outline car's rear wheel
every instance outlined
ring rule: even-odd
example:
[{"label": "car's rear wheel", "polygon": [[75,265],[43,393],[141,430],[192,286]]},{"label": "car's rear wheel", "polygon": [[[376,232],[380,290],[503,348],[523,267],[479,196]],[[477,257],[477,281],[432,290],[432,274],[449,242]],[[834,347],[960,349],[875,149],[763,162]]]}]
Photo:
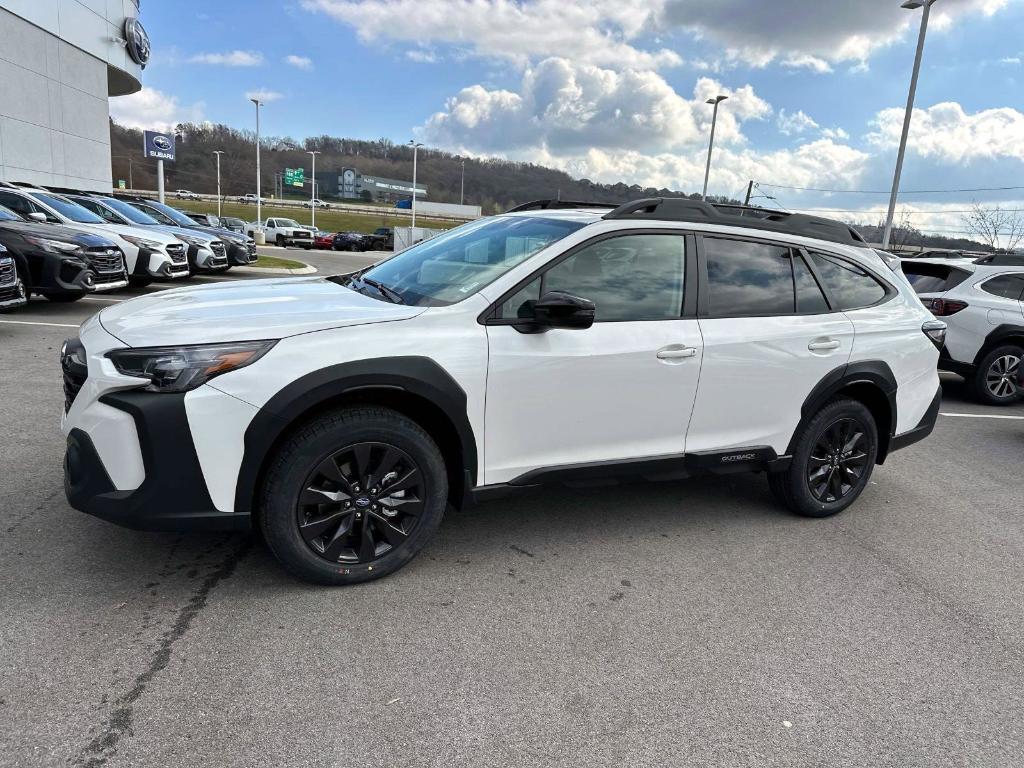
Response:
[{"label": "car's rear wheel", "polygon": [[993,349],[985,355],[976,368],[969,382],[972,393],[976,399],[985,404],[1001,406],[1009,405],[1020,399],[1022,392],[1018,385],[1019,367],[1024,356],[1024,348],[1016,345],[1004,345]]},{"label": "car's rear wheel", "polygon": [[69,293],[51,294],[46,296],[48,301],[56,303],[69,303],[77,301],[83,297],[86,293]]},{"label": "car's rear wheel", "polygon": [[786,471],[768,474],[769,486],[777,499],[795,513],[811,517],[826,517],[844,510],[856,500],[867,485],[875,464],[878,448],[877,425],[870,411],[860,401],[841,399],[827,404],[804,428],[799,436],[790,466]]},{"label": "car's rear wheel", "polygon": [[440,524],[447,500],[447,477],[442,455],[429,435],[414,422],[389,408],[353,407],[327,413],[298,429],[275,455],[266,474],[257,504],[260,526],[267,543],[284,567],[301,579],[320,584],[339,585],[371,580],[390,574],[407,564],[422,548]]}]

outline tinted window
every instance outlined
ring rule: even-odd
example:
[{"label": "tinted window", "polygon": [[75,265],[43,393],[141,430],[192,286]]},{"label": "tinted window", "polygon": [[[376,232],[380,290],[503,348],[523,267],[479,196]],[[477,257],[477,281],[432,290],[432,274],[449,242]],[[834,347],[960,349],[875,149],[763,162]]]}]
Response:
[{"label": "tinted window", "polygon": [[981,284],[980,288],[987,293],[997,296],[1010,299],[1019,300],[1024,290],[1024,278],[1013,275],[1003,275],[986,281]]},{"label": "tinted window", "polygon": [[950,290],[964,281],[972,273],[951,266],[923,263],[913,263],[903,262],[902,269],[904,274],[917,294],[938,293]]},{"label": "tinted window", "polygon": [[813,252],[811,256],[818,271],[840,309],[847,310],[871,306],[881,301],[886,295],[886,289],[863,269],[850,262],[828,255]]},{"label": "tinted window", "polygon": [[681,316],[683,302],[685,237],[677,235],[630,235],[603,240],[584,248],[548,270],[543,277],[542,292],[563,291],[594,301],[596,308],[595,321],[639,321],[677,318]]},{"label": "tinted window", "polygon": [[101,224],[105,222],[101,217],[66,198],[54,195],[41,193],[33,193],[37,200],[53,209],[70,221],[78,223]]},{"label": "tinted window", "polygon": [[0,221],[20,221],[21,219],[12,211],[4,207],[0,206]]},{"label": "tinted window", "polygon": [[797,312],[801,314],[820,314],[829,312],[829,305],[810,269],[802,257],[794,252],[793,257],[794,282],[796,290]]},{"label": "tinted window", "polygon": [[12,210],[24,216],[26,216],[36,210],[34,206],[24,198],[18,195],[6,192],[0,192],[0,203]]},{"label": "tinted window", "polygon": [[119,218],[113,213],[91,199],[81,199],[75,201],[80,205],[92,212],[98,215],[106,221],[110,223],[123,224],[123,220]]},{"label": "tinted window", "polygon": [[153,217],[136,208],[120,199],[112,198],[104,198],[103,203],[110,208],[116,211],[133,223],[146,226],[151,226],[160,224]]},{"label": "tinted window", "polygon": [[707,261],[709,314],[713,317],[731,317],[793,314],[796,306],[794,291],[793,273],[789,248],[758,243],[711,238],[704,238],[704,247]]}]

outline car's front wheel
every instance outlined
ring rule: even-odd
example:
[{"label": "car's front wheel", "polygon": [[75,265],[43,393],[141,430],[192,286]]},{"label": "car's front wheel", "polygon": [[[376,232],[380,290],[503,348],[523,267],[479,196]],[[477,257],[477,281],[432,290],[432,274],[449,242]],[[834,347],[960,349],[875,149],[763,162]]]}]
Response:
[{"label": "car's front wheel", "polygon": [[1021,397],[1021,391],[1017,384],[1019,368],[1024,353],[1024,349],[1016,345],[1004,345],[996,348],[987,353],[976,368],[969,382],[971,390],[975,398],[985,404],[1001,406],[1013,404]]},{"label": "car's front wheel", "polygon": [[285,568],[301,579],[320,584],[343,585],[379,578],[400,569],[420,551],[442,521],[449,488],[443,458],[432,438],[414,422],[389,408],[353,407],[327,413],[299,428],[276,453],[265,476],[257,506],[258,521],[268,545]]},{"label": "car's front wheel", "polygon": [[769,486],[777,499],[795,513],[811,517],[826,517],[844,510],[856,500],[867,485],[875,464],[878,448],[878,435],[876,422],[868,408],[857,400],[840,399],[827,404],[803,429],[797,441],[791,464],[786,471],[768,474]]}]

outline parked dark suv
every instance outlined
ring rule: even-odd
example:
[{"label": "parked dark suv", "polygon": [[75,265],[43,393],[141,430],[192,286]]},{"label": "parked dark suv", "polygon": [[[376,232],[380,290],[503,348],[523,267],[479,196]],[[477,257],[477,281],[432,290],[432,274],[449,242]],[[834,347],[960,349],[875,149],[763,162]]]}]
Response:
[{"label": "parked dark suv", "polygon": [[97,281],[125,280],[124,256],[113,242],[99,235],[89,234],[61,225],[28,222],[6,208],[0,206],[0,242],[13,258],[27,297],[33,294],[44,296],[52,301],[73,301],[94,290]]}]

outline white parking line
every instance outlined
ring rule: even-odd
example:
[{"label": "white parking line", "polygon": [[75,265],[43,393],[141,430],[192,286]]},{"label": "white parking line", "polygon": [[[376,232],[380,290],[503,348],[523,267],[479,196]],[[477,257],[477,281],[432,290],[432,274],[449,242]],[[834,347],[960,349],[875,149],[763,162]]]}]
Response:
[{"label": "white parking line", "polygon": [[981,414],[955,413],[940,412],[940,415],[944,416],[966,418],[990,419],[1005,420],[1024,420],[1024,416],[997,415]]},{"label": "white parking line", "polygon": [[88,297],[83,297],[79,300],[85,301],[102,302],[122,302],[128,299],[122,299],[101,297],[97,297],[87,296]]},{"label": "white parking line", "polygon": [[79,328],[81,324],[65,324],[41,322],[27,321],[4,320],[0,320],[0,323],[7,324],[29,325],[34,326],[44,326],[70,328]]}]

